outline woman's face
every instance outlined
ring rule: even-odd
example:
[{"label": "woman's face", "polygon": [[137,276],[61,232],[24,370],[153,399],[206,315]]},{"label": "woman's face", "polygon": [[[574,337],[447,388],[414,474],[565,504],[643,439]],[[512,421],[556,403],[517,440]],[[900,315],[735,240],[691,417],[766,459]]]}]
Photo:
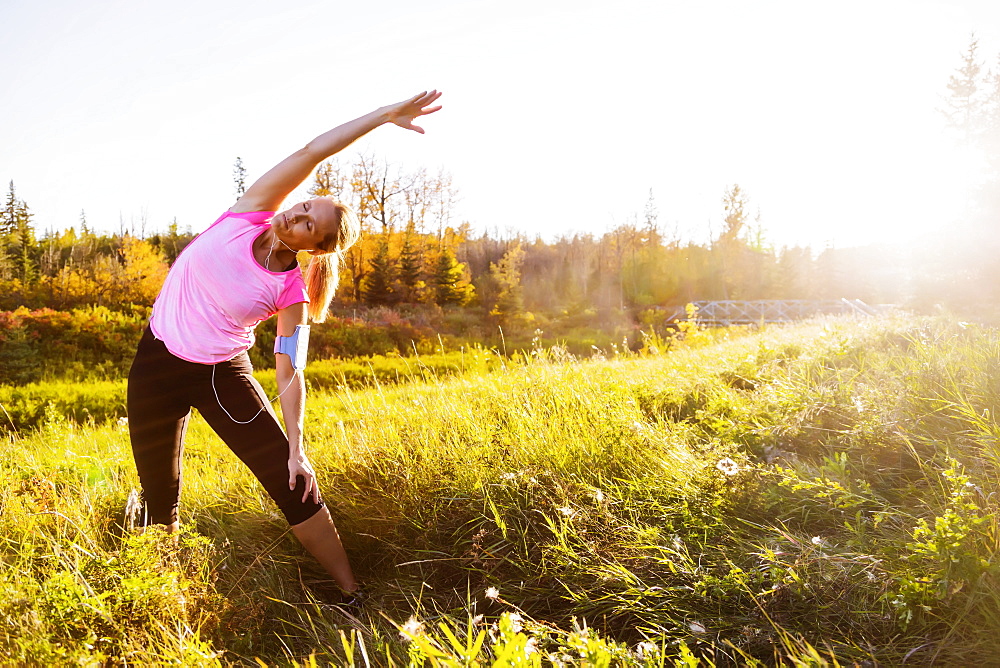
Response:
[{"label": "woman's face", "polygon": [[294,251],[311,251],[323,253],[332,251],[337,238],[338,226],[338,212],[333,202],[325,198],[318,198],[299,203],[284,211],[275,214],[271,220],[271,228],[281,241]]}]

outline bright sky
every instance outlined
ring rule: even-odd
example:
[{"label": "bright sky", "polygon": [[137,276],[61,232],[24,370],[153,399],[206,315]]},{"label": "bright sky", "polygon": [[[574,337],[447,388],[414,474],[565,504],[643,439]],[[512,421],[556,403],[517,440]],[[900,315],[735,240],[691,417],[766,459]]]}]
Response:
[{"label": "bright sky", "polygon": [[772,242],[851,245],[933,230],[960,216],[974,161],[953,148],[940,114],[947,82],[975,30],[982,59],[996,69],[1000,40],[1000,3],[995,0],[841,0],[834,2],[715,0],[434,0],[343,3],[300,0],[174,0],[154,3],[105,0],[1,0],[0,184],[12,180],[42,229],[75,226],[83,208],[91,225],[108,232],[146,216],[148,231],[165,229],[171,218],[199,232],[233,202],[232,166],[241,155],[251,180],[307,141],[339,123],[427,88],[444,90],[444,110],[424,121],[426,136],[384,126],[355,145],[410,167],[447,168],[462,196],[458,215],[478,229],[517,230],[550,238],[573,231],[600,233],[642,211],[652,188],[663,225],[699,241],[721,228],[723,191],[735,182],[748,192]]}]

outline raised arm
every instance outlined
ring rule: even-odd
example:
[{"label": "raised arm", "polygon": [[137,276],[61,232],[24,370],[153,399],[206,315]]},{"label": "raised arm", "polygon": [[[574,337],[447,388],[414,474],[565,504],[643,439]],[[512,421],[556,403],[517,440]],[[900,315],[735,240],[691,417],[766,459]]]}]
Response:
[{"label": "raised arm", "polygon": [[422,93],[401,102],[385,106],[330,130],[312,140],[308,144],[280,162],[257,180],[243,195],[232,208],[232,212],[275,211],[292,191],[307,178],[319,163],[346,148],[356,140],[381,125],[389,123],[424,134],[424,130],[412,123],[416,118],[438,111],[442,106],[431,106],[442,94],[436,90]]}]

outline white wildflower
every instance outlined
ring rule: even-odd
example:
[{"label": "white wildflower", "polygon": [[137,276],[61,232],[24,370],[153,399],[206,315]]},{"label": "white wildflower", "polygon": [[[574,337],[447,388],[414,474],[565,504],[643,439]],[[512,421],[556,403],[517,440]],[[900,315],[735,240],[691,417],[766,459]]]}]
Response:
[{"label": "white wildflower", "polygon": [[575,514],[572,508],[568,507],[561,507],[557,509],[561,514],[567,517],[571,517]]},{"label": "white wildflower", "polygon": [[654,655],[658,649],[656,645],[648,641],[637,643],[635,654],[636,652],[637,657],[641,659],[647,656]]},{"label": "white wildflower", "polygon": [[523,619],[521,615],[517,613],[511,613],[508,617],[510,621],[511,625],[511,631],[514,633],[518,633],[524,628],[522,623]]},{"label": "white wildflower", "polygon": [[406,623],[402,626],[403,631],[409,634],[414,635],[418,634],[423,628],[423,623],[418,620],[415,616],[411,616]]},{"label": "white wildflower", "polygon": [[493,586],[489,586],[485,591],[485,597],[491,600],[495,600],[499,598],[499,590]]},{"label": "white wildflower", "polygon": [[605,498],[603,491],[597,488],[594,494],[595,501],[599,504],[603,503]]},{"label": "white wildflower", "polygon": [[483,622],[484,616],[481,614],[475,616],[472,620],[472,625],[477,626]]},{"label": "white wildflower", "polygon": [[825,544],[825,541],[819,536],[815,536],[811,538],[811,543],[817,546],[821,546]]},{"label": "white wildflower", "polygon": [[128,424],[128,418],[126,417],[122,417],[118,419],[117,423],[119,427],[126,427]]},{"label": "white wildflower", "polygon": [[423,623],[418,620],[415,616],[411,616],[409,619],[401,628],[400,636],[405,640],[409,640],[414,636],[419,635],[423,629]]},{"label": "white wildflower", "polygon": [[538,651],[537,644],[537,639],[533,637],[526,642],[525,648],[525,654],[529,655]]},{"label": "white wildflower", "polygon": [[732,458],[727,457],[722,459],[716,464],[716,468],[725,475],[730,476],[736,475],[739,471],[739,466]]},{"label": "white wildflower", "polygon": [[693,621],[689,623],[689,629],[694,633],[705,633],[706,629],[704,625],[697,621]]}]

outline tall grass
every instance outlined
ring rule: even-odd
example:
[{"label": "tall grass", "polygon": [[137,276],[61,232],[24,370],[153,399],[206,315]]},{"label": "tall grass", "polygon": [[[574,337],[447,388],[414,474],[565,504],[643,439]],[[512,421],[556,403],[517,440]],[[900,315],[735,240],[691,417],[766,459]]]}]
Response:
[{"label": "tall grass", "polygon": [[[14,385],[0,385],[0,433],[38,427],[54,419],[67,418],[78,424],[98,424],[126,417],[126,380],[64,380],[63,379]],[[506,362],[493,352],[475,347],[456,351],[406,357],[395,355],[354,358],[345,360],[327,359],[312,362],[304,372],[307,384],[311,391],[331,391],[340,388],[360,388],[440,379],[468,373],[481,373],[502,367]],[[254,372],[269,396],[275,397],[278,393],[273,369]]]},{"label": "tall grass", "polygon": [[363,611],[343,609],[331,582],[293,540],[275,508],[236,459],[197,418],[187,434],[181,540],[129,532],[124,510],[136,483],[124,430],[113,422],[80,426],[51,409],[38,428],[8,434],[9,454],[0,464],[1,651],[12,662],[249,663],[367,665],[909,665],[991,663],[1000,651],[997,569],[998,428],[1000,339],[996,331],[942,320],[899,318],[858,322],[830,320],[717,338],[692,330],[686,348],[578,362],[563,351],[539,349],[525,360],[448,377],[431,373],[418,382],[312,393],[307,408],[307,442],[329,505],[370,597]]}]

